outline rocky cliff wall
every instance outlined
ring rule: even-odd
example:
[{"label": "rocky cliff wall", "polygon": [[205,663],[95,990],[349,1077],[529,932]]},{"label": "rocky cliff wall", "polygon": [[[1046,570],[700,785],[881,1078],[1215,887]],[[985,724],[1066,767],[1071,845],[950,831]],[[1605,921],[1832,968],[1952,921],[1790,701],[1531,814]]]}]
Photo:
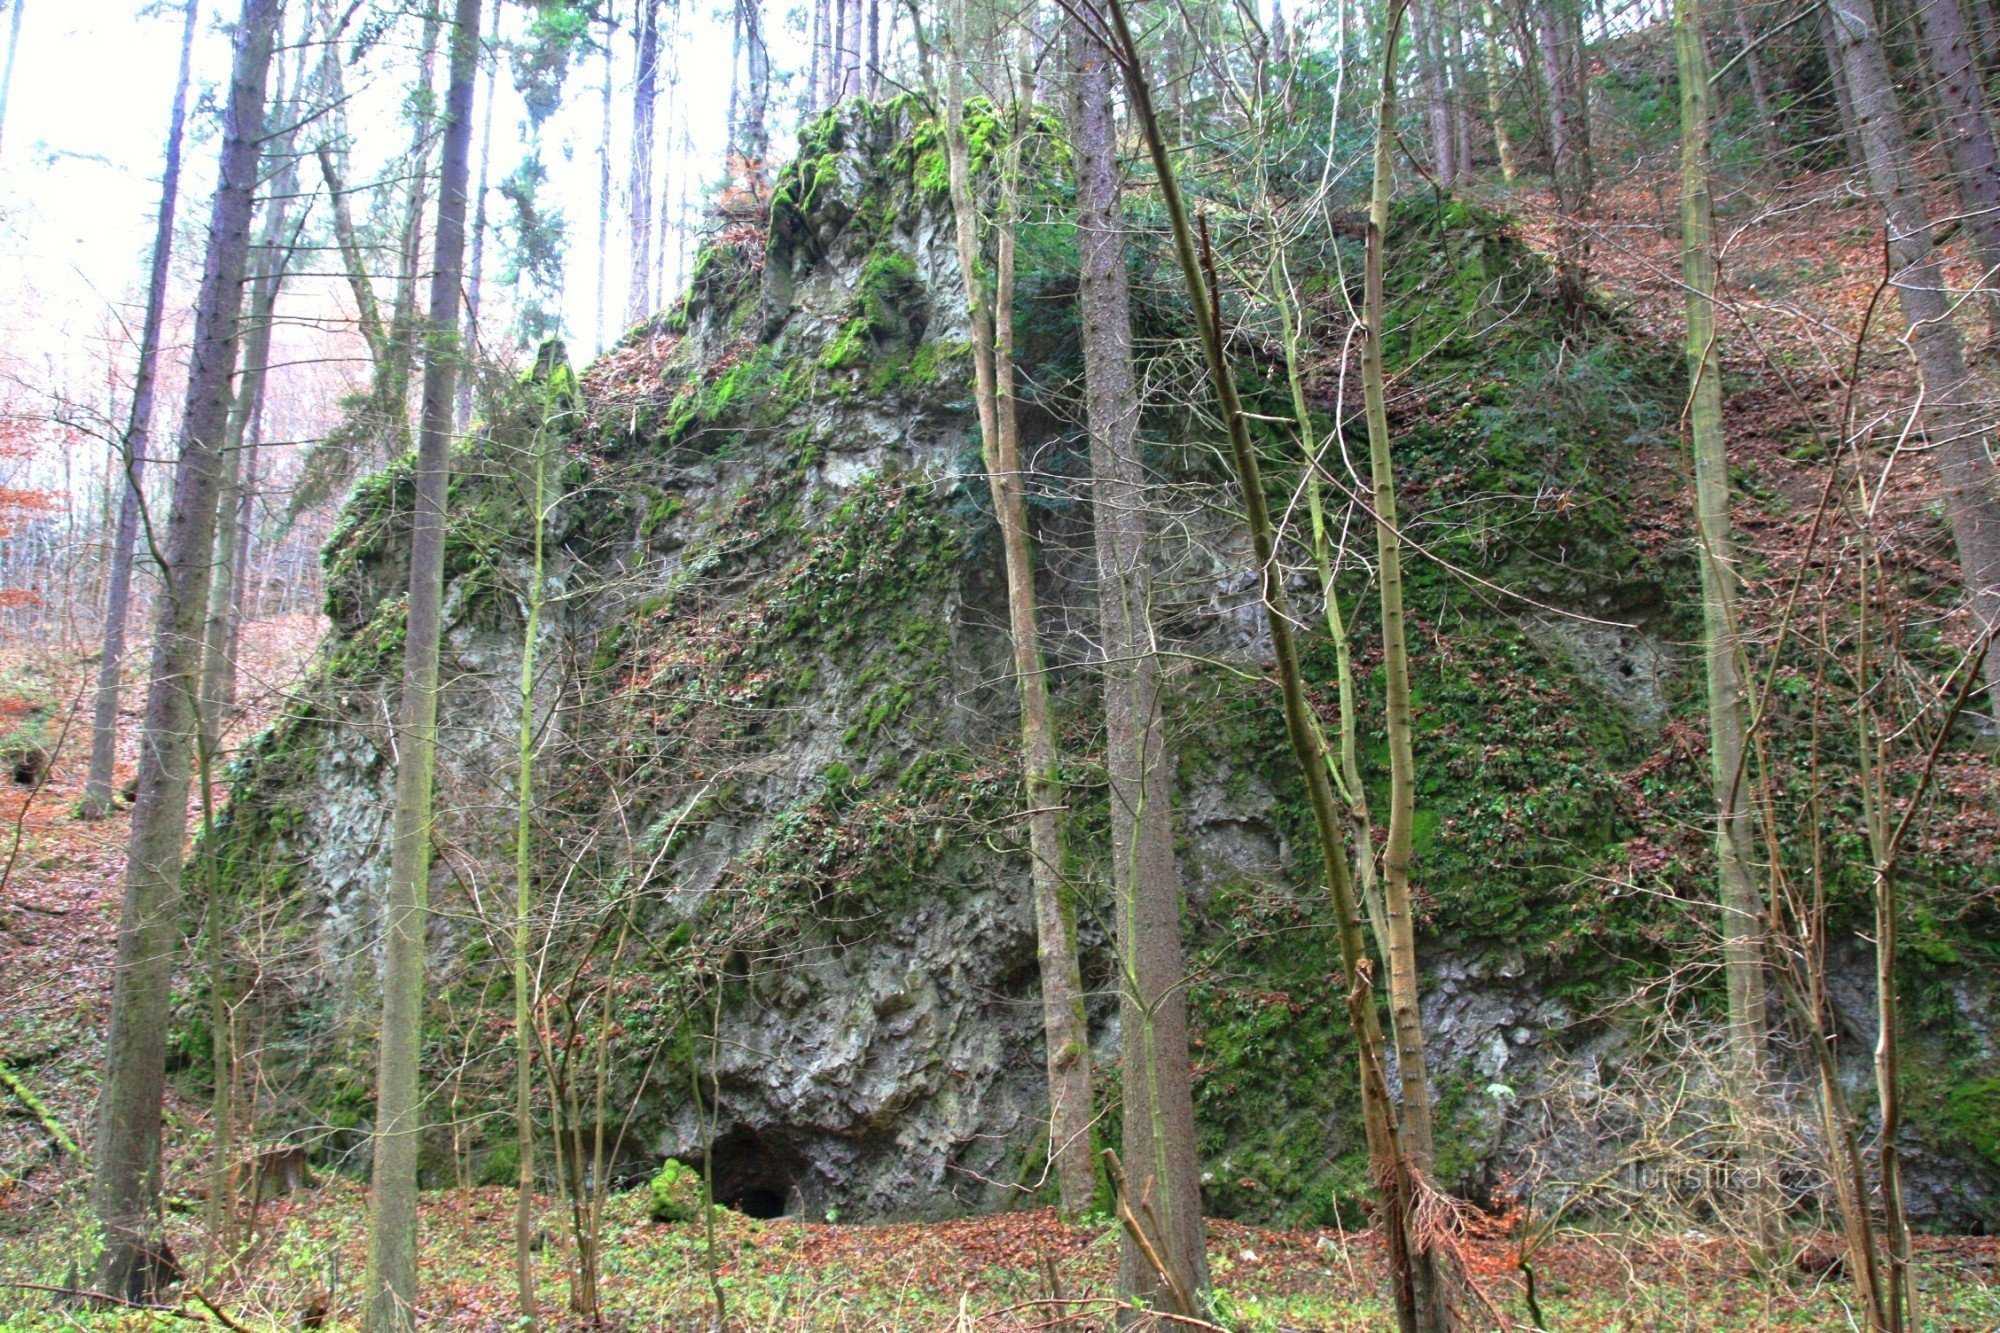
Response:
[{"label": "rocky cliff wall", "polygon": [[[600,1103],[620,1174],[713,1149],[719,1193],[749,1209],[905,1217],[998,1206],[1039,1181],[1040,1030],[998,548],[980,472],[964,310],[935,127],[902,104],[847,107],[815,124],[776,186],[768,228],[738,223],[704,251],[689,294],[571,382],[548,372],[496,403],[457,461],[448,581],[430,1052],[440,1094],[436,1154],[507,1179],[507,941],[529,448],[555,438],[561,450],[537,716],[537,892],[548,1066],[591,1122]],[[1400,218],[1392,280],[1398,356],[1425,359],[1429,388],[1398,401],[1399,448],[1413,533],[1472,581],[1427,561],[1413,575],[1422,784],[1418,875],[1445,1181],[1477,1193],[1520,1173],[1558,1187],[1618,1160],[1662,1008],[1645,987],[1702,950],[1709,931],[1699,807],[1705,780],[1686,662],[1691,572],[1670,531],[1680,482],[1670,350],[1646,347],[1609,319],[1564,343],[1537,263],[1499,219],[1427,203]],[[1147,420],[1160,506],[1159,629],[1170,658],[1206,1200],[1211,1211],[1268,1219],[1349,1218],[1364,1185],[1361,1138],[1310,829],[1264,664],[1247,558],[1209,432],[1165,393]],[[362,485],[326,551],[332,631],[298,704],[240,762],[218,851],[254,953],[267,1130],[308,1139],[330,1161],[366,1150],[378,912],[385,876],[410,477],[404,464]],[[1045,209],[1024,236],[1025,408],[1093,1026],[1101,1069],[1116,1077],[1102,876],[1105,816],[1090,658],[1093,596],[1074,392],[1073,283],[1051,159]],[[1967,1082],[1996,1092],[1991,990],[1961,942],[1926,971],[1914,1151],[1923,1214],[1949,1226],[1995,1220],[1994,1154],[1981,1103],[1950,1101]],[[1146,246],[1136,257],[1153,384],[1180,383],[1189,355]],[[1340,584],[1353,616],[1364,696],[1377,691],[1366,566],[1351,562]],[[1866,967],[1846,959],[1840,1013],[1865,1058]],[[1296,447],[1272,434],[1274,506],[1295,509]],[[1339,346],[1337,275],[1310,284],[1330,346]],[[1246,371],[1274,382],[1253,309],[1244,313]],[[1311,664],[1332,725],[1331,647],[1316,634]],[[1307,386],[1322,411],[1342,392],[1325,368]],[[1382,749],[1367,727],[1363,766],[1379,781]]]}]

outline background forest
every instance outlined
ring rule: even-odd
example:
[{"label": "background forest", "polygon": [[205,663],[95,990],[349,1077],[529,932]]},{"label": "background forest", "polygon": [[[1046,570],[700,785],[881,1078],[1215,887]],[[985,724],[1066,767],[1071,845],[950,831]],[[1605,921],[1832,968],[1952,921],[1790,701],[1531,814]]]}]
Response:
[{"label": "background forest", "polygon": [[0,84],[0,757],[12,779],[0,844],[0,1328],[1312,1328],[2000,1328],[2000,781],[1994,763],[1999,672],[2000,13],[1989,0],[1345,0],[1293,10],[1195,0],[418,3],[254,0],[125,11],[9,0]]}]

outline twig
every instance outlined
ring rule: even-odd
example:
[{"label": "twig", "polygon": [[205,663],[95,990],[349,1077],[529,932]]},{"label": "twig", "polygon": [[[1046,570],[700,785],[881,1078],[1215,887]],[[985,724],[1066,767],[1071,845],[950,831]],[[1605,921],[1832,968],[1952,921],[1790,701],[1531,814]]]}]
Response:
[{"label": "twig", "polygon": [[65,717],[63,726],[45,764],[37,776],[36,782],[25,798],[14,820],[11,843],[4,867],[0,867],[0,894],[4,894],[19,855],[24,838],[24,825],[27,814],[35,799],[47,785],[64,746],[80,707],[84,686],[80,686]]},{"label": "twig", "polygon": [[1115,1149],[1106,1148],[1100,1153],[1114,1188],[1114,1198],[1119,1216],[1148,1265],[1155,1273],[1169,1297],[1181,1313],[1190,1314],[1196,1307],[1190,1295],[1165,1263],[1130,1204],[1128,1183]]},{"label": "twig", "polygon": [[[0,1282],[0,1289],[36,1291],[111,1305],[117,1307],[161,1314],[186,1321],[206,1324],[213,1321],[197,1313],[162,1304],[136,1301],[100,1291],[64,1286],[26,1282]],[[228,1327],[247,1333],[241,1326],[228,1321],[226,1316],[221,1316]]]}]

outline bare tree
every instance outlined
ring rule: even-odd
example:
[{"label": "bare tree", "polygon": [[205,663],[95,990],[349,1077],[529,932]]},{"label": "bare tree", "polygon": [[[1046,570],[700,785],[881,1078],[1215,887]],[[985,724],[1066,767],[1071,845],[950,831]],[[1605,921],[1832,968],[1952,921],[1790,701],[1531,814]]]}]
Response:
[{"label": "bare tree", "polygon": [[[88,820],[107,816],[112,805],[118,710],[133,566],[141,518],[143,469],[149,447],[159,352],[177,203],[192,46],[197,24],[198,0],[187,0],[177,78],[165,144],[161,192],[133,392],[131,416],[120,451],[124,479],[110,558],[104,630],[93,712],[91,753],[85,793],[78,812]],[[16,0],[16,23],[21,1]]]},{"label": "bare tree", "polygon": [[180,454],[161,555],[162,589],[155,616],[154,644],[118,941],[111,1019],[100,1098],[94,1207],[103,1235],[96,1277],[100,1291],[149,1299],[172,1265],[158,1236],[161,1122],[172,971],[178,950],[178,919],[192,755],[199,723],[197,696],[223,437],[240,332],[239,312],[259,166],[266,84],[281,0],[246,0],[238,26],[182,422]]},{"label": "bare tree", "polygon": [[397,724],[397,782],[390,887],[384,914],[383,1009],[369,1215],[365,1321],[370,1333],[401,1333],[415,1326],[417,1271],[417,1168],[423,1121],[420,1075],[426,919],[430,865],[446,508],[455,379],[460,370],[459,303],[465,236],[472,104],[477,65],[481,0],[457,0],[451,44],[419,436],[402,697]]}]

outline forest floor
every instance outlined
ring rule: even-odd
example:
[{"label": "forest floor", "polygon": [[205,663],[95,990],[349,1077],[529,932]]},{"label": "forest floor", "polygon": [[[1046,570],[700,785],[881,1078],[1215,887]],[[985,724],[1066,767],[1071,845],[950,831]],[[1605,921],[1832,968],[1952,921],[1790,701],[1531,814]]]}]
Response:
[{"label": "forest floor", "polygon": [[[90,824],[73,819],[87,747],[79,710],[88,673],[81,656],[47,645],[0,648],[0,732],[37,713],[55,759],[45,787],[7,792],[0,811],[0,1063],[17,1082],[0,1093],[0,1330],[163,1327],[197,1323],[252,1329],[354,1326],[362,1274],[364,1185],[338,1176],[260,1207],[234,1271],[179,1287],[173,1312],[82,1312],[43,1288],[71,1286],[85,1225],[87,1172],[57,1138],[87,1139],[105,1019],[128,815]],[[1106,1328],[1117,1261],[1117,1229],[1107,1218],[1068,1226],[1043,1210],[927,1224],[846,1225],[715,1212],[713,1238],[701,1223],[652,1223],[643,1188],[610,1197],[601,1223],[601,1325],[625,1330],[709,1327],[719,1298],[733,1328],[840,1330]],[[1825,469],[1809,423],[1843,392],[1853,335],[1879,284],[1879,226],[1830,176],[1755,199],[1724,200],[1728,300],[1741,316],[1725,347],[1732,453],[1749,482],[1743,516],[1773,593],[1803,537]],[[1760,1273],[1741,1246],[1694,1229],[1655,1234],[1534,1227],[1518,1219],[1463,1238],[1460,1252],[1501,1326],[1571,1330],[1857,1328],[1829,1236],[1793,1237],[1807,1261]],[[1218,1325],[1244,1330],[1377,1330],[1388,1326],[1373,1237],[1330,1230],[1274,1231],[1218,1221],[1209,1228]],[[438,1191],[425,1202],[423,1307],[430,1327],[515,1328],[511,1190]],[[1669,184],[1633,179],[1608,192],[1595,226],[1594,268],[1625,317],[1665,347],[1679,347],[1679,292]],[[1919,1302],[1927,1329],[2000,1330],[2000,1239],[1927,1237],[1918,1242]],[[246,637],[241,737],[263,724],[304,669],[319,630],[316,616],[255,623]],[[168,1234],[192,1270],[206,1266],[196,1171],[207,1108],[169,1092]],[[589,1326],[569,1310],[574,1253],[565,1210],[543,1198],[535,1263],[549,1327]],[[1893,313],[1879,310],[1856,416],[1885,413],[1900,375]],[[1687,529],[1684,483],[1665,475],[1634,522],[1665,542]],[[1525,192],[1509,198],[1531,240],[1547,243],[1549,227]],[[1986,825],[1957,831],[1989,848],[1999,842],[1989,798],[1966,803]],[[1916,477],[1895,501],[1917,515],[1930,498]],[[1960,778],[1992,794],[1993,767],[1972,761]],[[124,776],[142,699],[127,694]],[[1525,1276],[1532,1267],[1539,1318],[1530,1314]],[[1754,212],[1758,227],[1731,226]]]}]

